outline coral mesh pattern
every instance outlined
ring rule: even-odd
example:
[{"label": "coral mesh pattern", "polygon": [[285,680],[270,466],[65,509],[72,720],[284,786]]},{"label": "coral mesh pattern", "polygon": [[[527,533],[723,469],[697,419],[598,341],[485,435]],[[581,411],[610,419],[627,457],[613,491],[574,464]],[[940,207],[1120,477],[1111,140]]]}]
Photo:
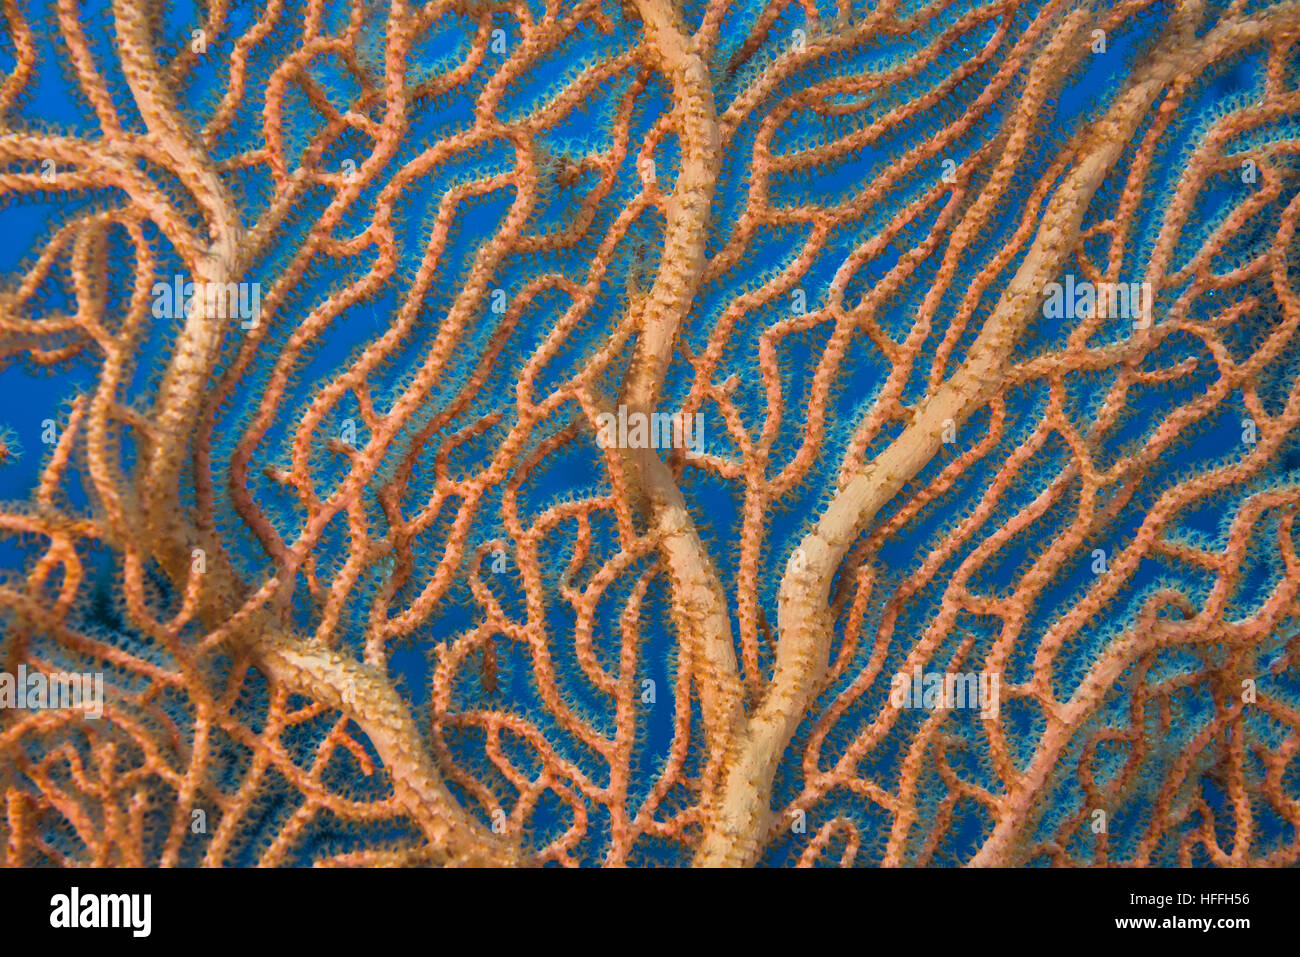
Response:
[{"label": "coral mesh pattern", "polygon": [[[1294,864],[1300,854],[1300,564],[1293,527],[1300,498],[1300,262],[1300,4],[1293,2],[894,2],[213,0],[200,8],[158,0],[2,0],[0,108],[2,480],[0,670],[104,674],[103,716],[68,708],[0,710],[0,852],[8,865],[599,864]],[[997,679],[996,707],[899,706],[895,688],[936,673]],[[698,444],[600,440],[604,415],[640,422],[655,413],[693,417]],[[1151,304],[1137,317],[1052,295],[1114,284]]]}]

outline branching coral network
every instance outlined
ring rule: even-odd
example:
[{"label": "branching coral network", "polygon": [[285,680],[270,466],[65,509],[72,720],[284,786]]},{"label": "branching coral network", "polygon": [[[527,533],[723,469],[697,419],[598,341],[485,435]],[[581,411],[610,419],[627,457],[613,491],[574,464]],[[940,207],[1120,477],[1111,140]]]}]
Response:
[{"label": "branching coral network", "polygon": [[[0,180],[10,272],[0,289],[4,469],[30,465],[31,486],[2,510],[1,669],[15,690],[0,716],[0,851],[8,865],[748,865],[1295,864],[1300,849],[1300,562],[1293,529],[1300,496],[1300,318],[1295,235],[1300,209],[1300,2],[672,2],[214,0],[198,8],[149,0],[3,0]],[[21,707],[29,676],[102,675],[103,707]],[[26,408],[21,382],[66,383],[57,409]]]}]

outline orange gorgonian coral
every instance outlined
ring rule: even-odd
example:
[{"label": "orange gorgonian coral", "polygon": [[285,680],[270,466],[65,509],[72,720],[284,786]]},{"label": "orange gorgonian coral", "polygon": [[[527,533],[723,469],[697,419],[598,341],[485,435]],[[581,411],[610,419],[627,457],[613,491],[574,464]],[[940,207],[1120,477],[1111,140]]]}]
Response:
[{"label": "orange gorgonian coral", "polygon": [[6,278],[0,288],[5,504],[0,513],[0,845],[7,865],[580,864],[1292,864],[1300,857],[1300,564],[1293,527],[1300,495],[1300,262],[1300,2],[879,0],[350,0],[3,0],[0,173]]}]

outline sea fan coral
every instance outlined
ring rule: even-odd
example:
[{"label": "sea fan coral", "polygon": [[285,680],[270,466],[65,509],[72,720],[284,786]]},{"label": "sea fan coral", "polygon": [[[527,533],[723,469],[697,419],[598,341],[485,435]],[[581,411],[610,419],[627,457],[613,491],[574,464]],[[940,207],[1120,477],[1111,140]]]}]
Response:
[{"label": "sea fan coral", "polygon": [[[1293,864],[1300,851],[1300,566],[1293,529],[1300,496],[1300,317],[1295,234],[1300,211],[1300,2],[1014,0],[731,2],[727,0],[311,0],[3,0],[0,172],[7,275],[0,289],[3,416],[29,453],[1,470],[0,651],[0,851],[8,865],[589,864],[620,865]],[[102,678],[101,715],[91,711],[76,675]]]}]

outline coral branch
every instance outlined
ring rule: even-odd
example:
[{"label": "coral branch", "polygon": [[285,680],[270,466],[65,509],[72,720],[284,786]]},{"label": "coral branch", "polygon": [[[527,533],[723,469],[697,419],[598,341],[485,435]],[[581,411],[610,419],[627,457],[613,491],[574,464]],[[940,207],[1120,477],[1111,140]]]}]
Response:
[{"label": "coral branch", "polygon": [[0,217],[15,246],[0,284],[0,478],[11,500],[0,506],[0,856],[16,866],[1058,865],[1293,864],[1300,860],[1299,707],[1300,303],[1294,264],[1300,205],[1300,4],[938,0],[924,5],[752,1],[261,3],[178,13],[161,0],[5,0],[0,39]]}]

